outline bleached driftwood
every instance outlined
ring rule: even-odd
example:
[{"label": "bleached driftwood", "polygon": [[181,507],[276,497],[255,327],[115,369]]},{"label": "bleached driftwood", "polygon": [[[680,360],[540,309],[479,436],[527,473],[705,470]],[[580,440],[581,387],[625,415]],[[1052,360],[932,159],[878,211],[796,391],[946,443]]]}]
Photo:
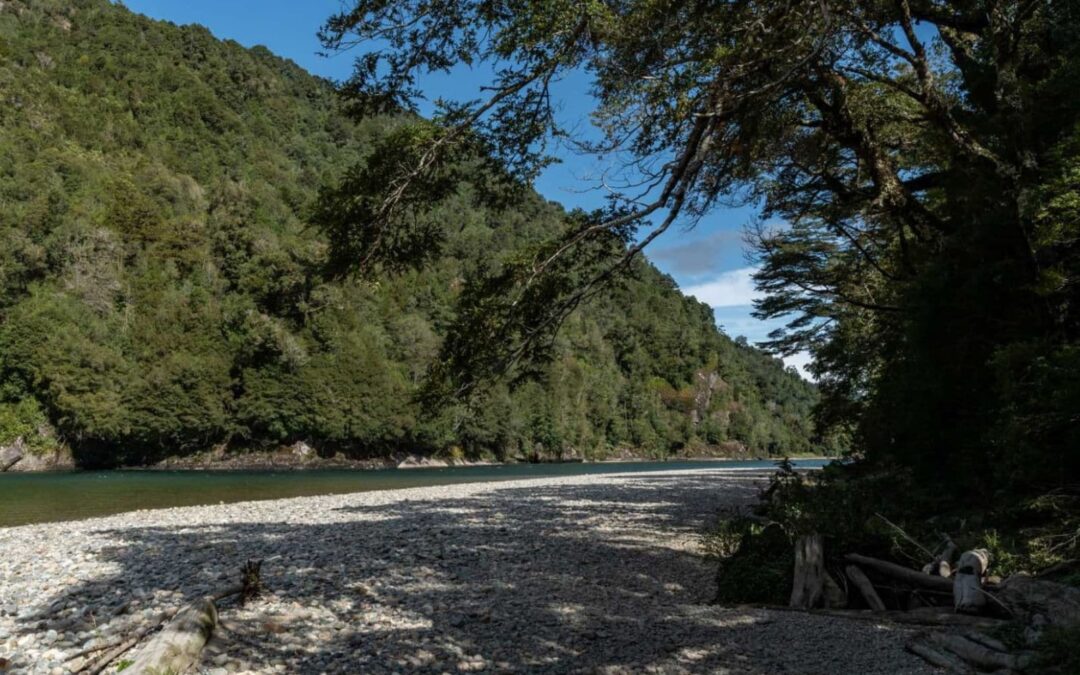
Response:
[{"label": "bleached driftwood", "polygon": [[871,609],[878,612],[885,611],[886,607],[867,576],[862,571],[857,565],[848,565],[845,570],[846,576],[859,591],[861,595]]},{"label": "bleached driftwood", "polygon": [[915,587],[947,593],[953,590],[953,582],[948,579],[930,575],[890,562],[858,554],[849,554],[845,556],[845,560],[866,569],[870,569],[880,574],[906,583]]},{"label": "bleached driftwood", "polygon": [[217,625],[218,619],[217,610],[212,597],[208,596],[196,600],[179,611],[173,619],[139,652],[131,666],[126,670],[134,675],[148,675],[167,672],[182,673],[195,664]]},{"label": "bleached driftwood", "polygon": [[810,609],[821,605],[824,593],[825,575],[823,544],[823,538],[818,533],[797,538],[795,546],[795,555],[793,584],[789,605],[794,608]]},{"label": "bleached driftwood", "polygon": [[[241,568],[241,583],[212,595],[201,598],[173,613],[169,622],[141,651],[129,668],[132,674],[155,675],[184,672],[196,662],[217,625],[218,617],[215,603],[229,597],[238,596],[241,604],[262,592],[261,571],[262,560],[249,560]],[[75,670],[75,672],[97,675],[121,655],[134,647],[145,637],[156,629],[158,625],[145,627],[125,640],[106,646],[109,651],[93,661]]]},{"label": "bleached driftwood", "polygon": [[986,595],[982,588],[982,584],[990,563],[990,553],[985,549],[977,549],[964,552],[958,562],[953,584],[954,609],[958,612],[976,613],[986,604]]}]

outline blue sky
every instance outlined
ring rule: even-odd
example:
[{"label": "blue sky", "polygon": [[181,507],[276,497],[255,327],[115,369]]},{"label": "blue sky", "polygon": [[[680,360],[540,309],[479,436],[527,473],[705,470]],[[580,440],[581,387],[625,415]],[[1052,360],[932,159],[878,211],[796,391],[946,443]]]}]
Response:
[{"label": "blue sky", "polygon": [[[684,291],[713,306],[718,324],[732,337],[743,335],[752,342],[763,340],[776,324],[753,319],[751,302],[755,294],[749,276],[751,271],[742,237],[743,226],[755,215],[752,208],[718,210],[704,219],[693,231],[669,230],[652,244],[646,253],[657,266],[673,277]],[[123,4],[135,12],[181,24],[197,23],[207,27],[219,38],[235,40],[245,46],[264,45],[276,54],[291,59],[314,74],[341,81],[350,75],[355,53],[320,56],[316,32],[324,20],[343,6],[341,0],[127,0]],[[534,186],[542,194],[569,207],[596,208],[602,204],[603,194],[595,188],[601,167],[591,158],[577,156],[567,149],[555,149],[564,162],[546,169]],[[587,132],[592,101],[585,77],[571,76],[556,88],[563,126]],[[479,87],[485,83],[485,73],[462,69],[448,76],[430,78],[421,83],[430,98],[470,99],[480,97]],[[785,359],[791,365],[802,367],[806,361],[804,354]]]}]

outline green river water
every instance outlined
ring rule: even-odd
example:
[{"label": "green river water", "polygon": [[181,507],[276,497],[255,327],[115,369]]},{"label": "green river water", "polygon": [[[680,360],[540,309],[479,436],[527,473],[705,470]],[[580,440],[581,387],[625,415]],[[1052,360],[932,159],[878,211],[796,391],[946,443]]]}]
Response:
[{"label": "green river water", "polygon": [[[555,476],[712,468],[748,469],[752,468],[771,469],[775,464],[770,461],[682,461],[668,462],[529,464],[444,468],[362,470],[254,471],[115,471],[24,474],[12,473],[0,474],[0,527],[95,517],[136,510],[425,486],[472,482],[497,481]],[[798,460],[794,463],[801,468],[818,468],[826,462],[820,460]]]}]

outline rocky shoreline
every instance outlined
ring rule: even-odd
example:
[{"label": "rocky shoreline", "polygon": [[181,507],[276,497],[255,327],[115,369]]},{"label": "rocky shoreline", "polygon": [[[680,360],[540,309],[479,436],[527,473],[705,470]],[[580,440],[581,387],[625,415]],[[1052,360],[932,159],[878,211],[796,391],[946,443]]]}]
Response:
[{"label": "rocky shoreline", "polygon": [[[460,467],[465,466],[486,466],[517,463],[612,463],[642,461],[664,461],[654,456],[624,448],[603,459],[587,459],[578,457],[529,459],[521,458],[505,461],[442,457],[400,452],[386,457],[354,458],[341,453],[325,456],[304,442],[298,442],[272,450],[241,450],[229,451],[219,448],[191,454],[169,457],[149,465],[118,467],[127,470],[201,470],[224,471],[338,469],[362,470]],[[69,449],[63,448],[43,454],[26,451],[20,443],[0,448],[0,472],[20,473],[76,470],[77,465]],[[767,460],[779,458],[762,456],[742,448],[735,452],[723,446],[697,453],[670,457],[666,461],[694,461]]]},{"label": "rocky shoreline", "polygon": [[700,555],[700,533],[721,511],[754,499],[765,473],[715,470],[596,475],[443,486],[138,512],[87,521],[0,528],[0,656],[12,672],[59,675],[75,670],[85,658],[72,656],[157,621],[170,609],[233,582],[241,562],[261,558],[267,593],[244,607],[224,606],[221,611],[222,626],[203,655],[202,673],[495,672],[681,673],[722,671],[737,673],[933,673],[903,650],[906,629],[826,617],[711,605],[713,567]]}]

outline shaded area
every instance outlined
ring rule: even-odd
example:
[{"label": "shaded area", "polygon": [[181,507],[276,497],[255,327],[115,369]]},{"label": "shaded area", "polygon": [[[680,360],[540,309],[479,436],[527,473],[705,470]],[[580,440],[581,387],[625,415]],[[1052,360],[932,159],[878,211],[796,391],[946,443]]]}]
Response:
[{"label": "shaded area", "polygon": [[[133,613],[189,599],[228,582],[245,558],[265,558],[264,579],[272,594],[247,606],[223,612],[226,627],[207,657],[209,667],[227,663],[261,672],[371,672],[492,670],[498,672],[837,672],[873,672],[884,649],[893,657],[886,672],[922,672],[920,664],[906,661],[898,639],[873,626],[709,606],[711,568],[696,553],[696,533],[719,508],[745,501],[756,494],[761,476],[712,474],[613,478],[580,484],[505,486],[459,486],[445,499],[436,492],[358,495],[275,503],[276,512],[257,522],[223,522],[181,527],[168,522],[98,532],[112,542],[96,554],[111,570],[68,589],[62,610],[50,596],[17,623],[19,632],[65,631],[71,614],[140,596],[147,598]],[[231,506],[238,521],[250,517],[257,504]]]}]

